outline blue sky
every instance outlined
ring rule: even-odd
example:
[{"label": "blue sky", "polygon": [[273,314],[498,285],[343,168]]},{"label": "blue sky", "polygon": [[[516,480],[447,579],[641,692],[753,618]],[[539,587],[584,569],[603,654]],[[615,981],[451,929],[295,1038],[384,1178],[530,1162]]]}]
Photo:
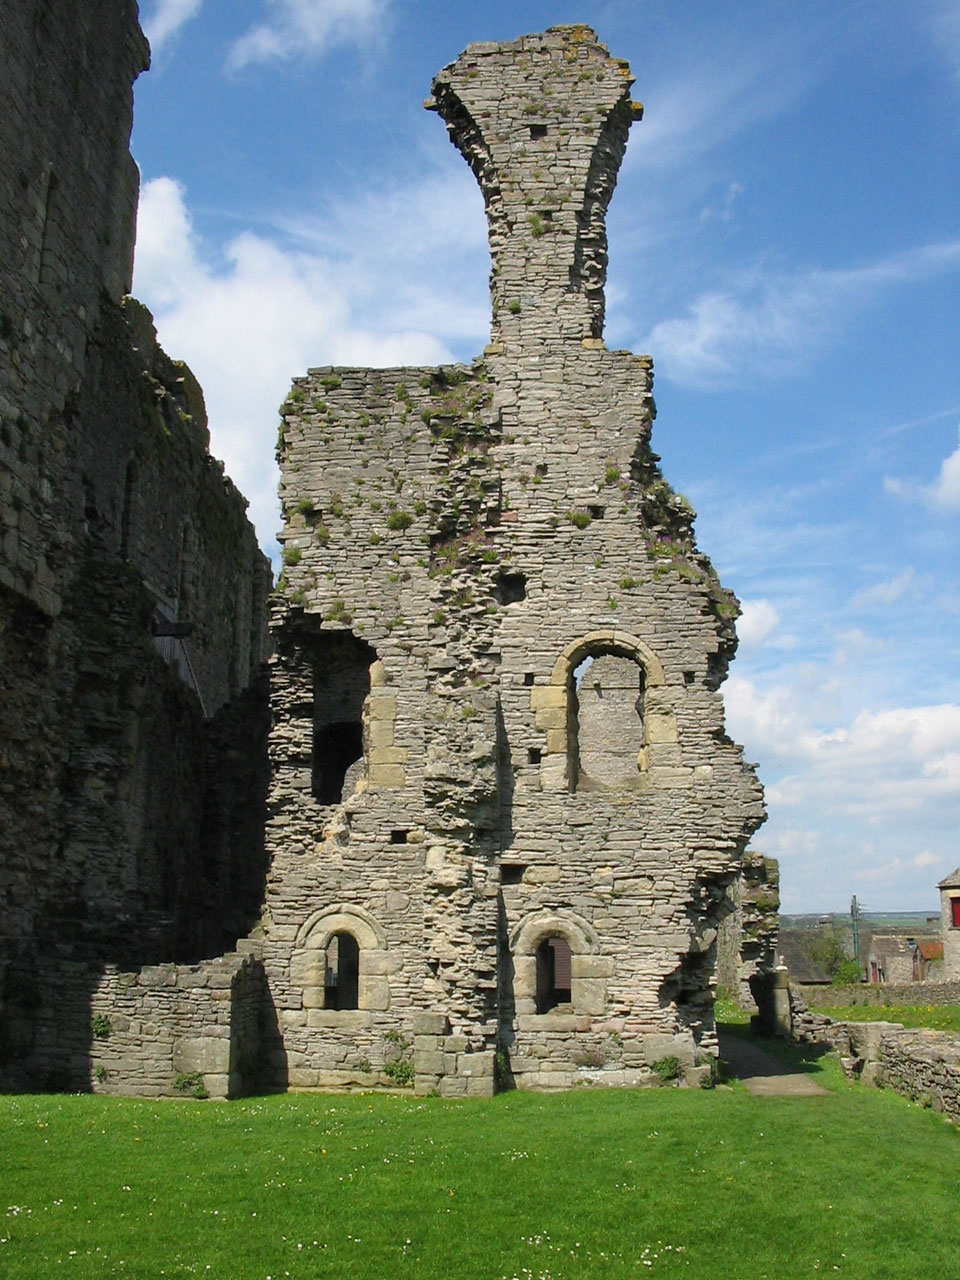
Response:
[{"label": "blue sky", "polygon": [[782,3],[778,0],[444,3],[389,0],[141,0],[141,18],[153,45],[153,68],[136,83],[133,148],[143,179],[134,291],[154,312],[165,349],[190,364],[206,390],[214,450],[245,493],[266,550],[276,552],[275,413],[293,377],[312,365],[432,363],[477,356],[489,331],[485,226],[479,191],[437,117],[421,109],[433,75],[473,40],[508,39],[558,23],[588,21],[615,56],[629,58],[646,118],[634,127],[610,214],[607,344],[653,355],[659,413],[653,441],[667,477],[698,509],[697,538],[743,603],[740,652],[725,686],[728,730],[759,765],[770,816],[753,843],[781,860],[785,910],[846,909],[853,892],[872,910],[936,908],[935,882],[960,865],[960,55],[960,0]]}]

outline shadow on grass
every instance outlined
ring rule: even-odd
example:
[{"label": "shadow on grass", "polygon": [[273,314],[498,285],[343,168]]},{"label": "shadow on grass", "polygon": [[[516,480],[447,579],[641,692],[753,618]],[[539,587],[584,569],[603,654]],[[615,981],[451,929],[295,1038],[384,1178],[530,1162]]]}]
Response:
[{"label": "shadow on grass", "polygon": [[747,1025],[718,1021],[717,1026],[721,1057],[734,1077],[797,1074],[824,1076],[830,1074],[826,1059],[831,1052],[830,1045],[801,1043],[759,1036]]}]

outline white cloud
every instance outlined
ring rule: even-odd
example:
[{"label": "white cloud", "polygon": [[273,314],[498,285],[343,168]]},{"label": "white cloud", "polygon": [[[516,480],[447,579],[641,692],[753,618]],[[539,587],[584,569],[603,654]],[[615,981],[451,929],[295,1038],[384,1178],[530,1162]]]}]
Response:
[{"label": "white cloud", "polygon": [[228,56],[228,66],[236,71],[251,63],[284,61],[297,56],[317,56],[333,45],[356,42],[369,38],[385,15],[390,0],[265,0],[272,15],[268,20],[253,27],[233,44]]},{"label": "white cloud", "polygon": [[775,630],[780,620],[780,615],[776,609],[768,600],[744,600],[741,605],[741,615],[737,622],[737,633],[741,646],[749,648],[762,644]]},{"label": "white cloud", "polygon": [[[212,449],[250,502],[250,512],[264,546],[271,547],[278,525],[274,448],[278,406],[288,392],[292,377],[321,364],[376,366],[444,363],[454,358],[438,331],[437,319],[456,313],[456,299],[421,283],[415,291],[404,276],[404,263],[365,259],[362,247],[344,240],[337,253],[320,253],[246,231],[226,246],[223,264],[210,265],[193,228],[183,187],[167,177],[145,183],[140,203],[134,291],[154,312],[161,343],[170,355],[188,362],[204,388],[210,421]],[[480,307],[474,307],[477,348],[484,338],[486,320]],[[400,297],[388,310],[382,299]],[[442,259],[436,265],[441,278],[446,278]]]},{"label": "white cloud", "polygon": [[713,221],[729,223],[733,220],[735,206],[739,198],[744,192],[744,188],[739,182],[732,182],[728,186],[721,199],[715,204],[707,204],[700,210],[700,222],[704,224]]},{"label": "white cloud", "polygon": [[919,501],[931,509],[943,512],[953,512],[960,511],[960,444],[941,464],[937,478],[929,484],[925,485],[892,477],[885,477],[884,486],[886,491],[900,498]]},{"label": "white cloud", "polygon": [[821,817],[830,812],[874,820],[909,813],[944,800],[956,807],[960,802],[960,706],[952,703],[861,712],[848,723],[822,724],[823,708],[788,685],[778,684],[763,692],[743,676],[733,675],[724,687],[729,731],[781,775],[768,791],[768,802],[795,807],[816,806]]},{"label": "white cloud", "polygon": [[855,593],[851,600],[851,606],[855,608],[869,608],[875,605],[888,606],[897,602],[913,587],[916,575],[913,568],[908,568],[891,579],[880,582],[871,587],[863,589]]},{"label": "white cloud", "polygon": [[154,54],[158,53],[165,43],[174,36],[179,29],[199,12],[203,0],[155,0],[150,15],[143,23],[143,30],[149,41]]},{"label": "white cloud", "polygon": [[[697,386],[723,385],[746,376],[769,378],[794,374],[850,321],[855,313],[882,292],[960,269],[960,240],[919,247],[855,269],[813,269],[793,274],[759,269],[742,273],[728,288],[703,293],[691,305],[686,316],[662,321],[641,341],[642,349],[657,352],[659,368],[675,382]],[[956,471],[960,480],[960,459]]]}]

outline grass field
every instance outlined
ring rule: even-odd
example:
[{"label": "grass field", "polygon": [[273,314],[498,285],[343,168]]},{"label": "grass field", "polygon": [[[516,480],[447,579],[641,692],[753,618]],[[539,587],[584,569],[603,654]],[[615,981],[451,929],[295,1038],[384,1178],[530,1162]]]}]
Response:
[{"label": "grass field", "polygon": [[960,1131],[892,1094],[843,1084],[834,1065],[819,1067],[830,1093],[820,1098],[756,1099],[737,1086],[715,1090],[581,1091],[558,1096],[512,1094],[465,1103],[395,1096],[282,1096],[229,1103],[141,1102],[90,1096],[0,1097],[0,1275],[5,1279],[207,1277],[211,1280],[307,1280],[318,1277],[562,1280],[653,1275],[730,1280],[775,1280],[833,1272],[868,1278],[960,1274],[951,1230],[960,1194]]},{"label": "grass field", "polygon": [[881,1020],[901,1023],[908,1027],[923,1027],[960,1034],[960,1006],[914,1005],[881,1004],[877,1005],[835,1005],[811,1002],[810,1007],[836,1020],[855,1021],[868,1021]]}]

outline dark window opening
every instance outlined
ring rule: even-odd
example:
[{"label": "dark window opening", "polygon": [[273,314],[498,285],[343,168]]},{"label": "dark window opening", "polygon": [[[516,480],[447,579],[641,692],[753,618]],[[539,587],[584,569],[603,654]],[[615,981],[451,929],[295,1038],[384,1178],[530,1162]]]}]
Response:
[{"label": "dark window opening", "polygon": [[542,758],[542,751],[538,748],[528,748],[528,763],[532,765],[540,765]]},{"label": "dark window opening", "polygon": [[497,597],[500,604],[507,605],[522,601],[526,598],[526,575],[519,573],[501,573],[497,581]]},{"label": "dark window opening", "polygon": [[528,672],[524,674],[524,685],[529,687],[534,685],[535,681],[535,674],[532,672]]},{"label": "dark window opening", "polygon": [[562,1004],[569,1004],[571,1000],[571,953],[569,945],[564,938],[557,936],[545,939],[539,946],[536,953],[536,1009],[538,1014],[546,1013]]},{"label": "dark window opening", "polygon": [[404,844],[407,842],[408,836],[408,829],[395,829],[391,831],[390,839],[390,843],[395,845]]},{"label": "dark window opening", "polygon": [[342,1010],[354,1010],[358,1008],[359,981],[359,946],[353,935],[347,932],[341,932],[334,935],[327,947],[326,957],[325,1004],[327,1009]]},{"label": "dark window opening", "polygon": [[362,718],[364,703],[370,691],[370,665],[377,655],[366,645],[348,634],[322,638],[313,651],[312,791],[315,798],[322,805],[338,804],[352,793],[363,775],[364,757]]},{"label": "dark window opening", "polygon": [[683,671],[683,677],[685,685],[692,685],[695,681],[695,673],[692,671]]},{"label": "dark window opening", "polygon": [[592,504],[587,507],[588,512],[593,519],[599,520],[604,517],[605,507],[597,504]]},{"label": "dark window opening", "polygon": [[529,125],[531,140],[538,140],[547,136],[548,128],[547,124],[538,123]]},{"label": "dark window opening", "polygon": [[526,864],[512,863],[503,863],[501,866],[501,881],[503,885],[516,885],[521,883],[523,879],[523,875],[526,869]]},{"label": "dark window opening", "polygon": [[313,793],[320,804],[338,804],[342,798],[348,769],[363,758],[362,725],[360,721],[344,721],[315,727],[314,740]]},{"label": "dark window opening", "polygon": [[960,928],[960,898],[952,898],[951,903],[952,925],[956,928]]}]

